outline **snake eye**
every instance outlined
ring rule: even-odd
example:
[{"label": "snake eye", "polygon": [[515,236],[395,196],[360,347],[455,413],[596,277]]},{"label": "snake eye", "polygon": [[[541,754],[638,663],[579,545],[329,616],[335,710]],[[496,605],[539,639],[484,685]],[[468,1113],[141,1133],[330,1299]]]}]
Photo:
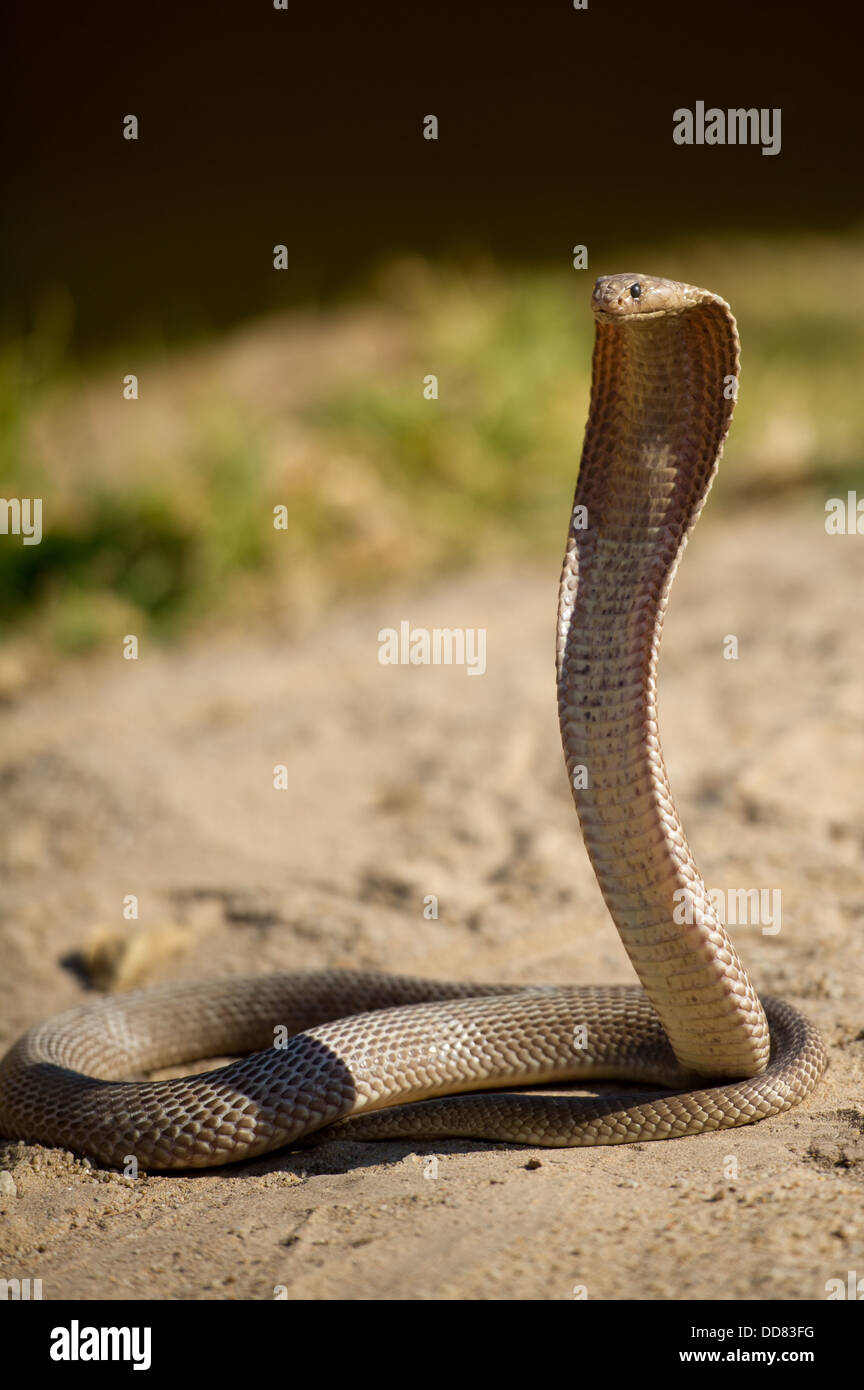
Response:
[{"label": "snake eye", "polygon": [[630,286],[630,294],[633,299],[639,299],[641,296],[641,286],[638,281]]}]

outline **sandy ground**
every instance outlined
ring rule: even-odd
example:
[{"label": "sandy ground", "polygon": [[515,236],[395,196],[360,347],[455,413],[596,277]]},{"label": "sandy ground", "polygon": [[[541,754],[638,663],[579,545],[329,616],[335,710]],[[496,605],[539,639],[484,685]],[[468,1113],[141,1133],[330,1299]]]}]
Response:
[{"label": "sandy ground", "polygon": [[[809,1104],[757,1126],[673,1142],[590,1150],[535,1151],[456,1141],[424,1145],[333,1142],[218,1171],[128,1180],[64,1152],[10,1144],[6,1161],[16,1188],[0,1194],[0,1276],[42,1279],[44,1298],[271,1299],[281,1287],[290,1299],[572,1299],[580,1288],[592,1299],[821,1299],[827,1280],[864,1270],[864,979],[864,789],[864,539],[825,536],[820,503],[799,512],[753,511],[743,519],[703,523],[675,584],[661,664],[661,712],[669,772],[695,854],[710,886],[782,889],[782,929],[774,935],[746,923],[732,932],[760,987],[805,1008],[830,1045],[831,1069]],[[275,631],[65,669],[51,685],[6,703],[0,726],[0,853],[2,860],[0,1046],[41,1017],[79,1002],[85,991],[74,964],[96,932],[141,933],[143,980],[339,965],[478,979],[591,982],[633,979],[582,849],[558,745],[551,653],[558,556],[542,570],[474,575],[427,592],[344,606],[299,641]],[[383,667],[377,661],[379,627],[411,624],[488,629],[487,674],[477,679],[456,668]],[[141,920],[124,925],[120,904],[137,893]],[[273,789],[272,768],[286,764],[290,790]],[[424,895],[438,895],[439,920],[423,919]],[[722,659],[726,635],[739,637],[739,660]]]}]

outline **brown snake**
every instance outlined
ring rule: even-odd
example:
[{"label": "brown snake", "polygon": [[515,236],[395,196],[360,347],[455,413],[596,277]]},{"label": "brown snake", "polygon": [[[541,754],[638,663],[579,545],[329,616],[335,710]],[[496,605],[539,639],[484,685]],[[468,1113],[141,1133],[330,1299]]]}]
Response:
[{"label": "brown snake", "polygon": [[[549,1146],[596,1145],[669,1138],[743,1125],[791,1108],[812,1090],[827,1064],[823,1043],[809,1022],[787,1003],[758,997],[717,915],[693,860],[672,799],[658,738],[655,675],[664,611],[677,564],[710,488],[730,421],[737,387],[739,337],[727,303],[704,290],[643,275],[623,274],[597,280],[593,298],[596,332],[590,411],[560,590],[557,641],[557,687],[565,759],[589,856],[605,899],[643,987],[532,987],[456,984],[365,973],[279,974],[157,987],[84,1005],[30,1029],[0,1063],[0,1135],[64,1146],[116,1165],[136,1161],[150,1168],[204,1167],[252,1157],[319,1132],[357,1139],[463,1137]],[[623,1080],[670,1089],[602,1098],[505,1094],[489,1089],[595,1078]],[[242,1051],[253,1054],[218,1070],[174,1080],[121,1081],[122,1075]]]}]

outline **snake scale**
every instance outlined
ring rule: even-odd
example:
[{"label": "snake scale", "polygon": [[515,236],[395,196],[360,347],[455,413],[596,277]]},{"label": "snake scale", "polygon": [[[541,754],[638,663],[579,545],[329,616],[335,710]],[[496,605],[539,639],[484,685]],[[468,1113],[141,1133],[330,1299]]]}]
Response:
[{"label": "snake scale", "polygon": [[[340,971],[167,984],[81,1006],[29,1029],[0,1063],[0,1135],[62,1146],[119,1166],[131,1159],[153,1169],[203,1167],[250,1158],[320,1132],[359,1139],[461,1137],[547,1146],[597,1145],[670,1138],[746,1124],[791,1108],[813,1089],[827,1062],[816,1030],[792,1006],[757,994],[705,891],[674,806],[658,737],[655,667],[671,581],[716,471],[737,394],[739,346],[735,319],[724,300],[701,289],[638,273],[598,279],[592,300],[596,329],[590,409],[560,588],[557,635],[557,689],[564,755],[588,854],[641,986],[599,987],[473,985]],[[598,1078],[637,1083],[650,1089],[600,1098],[502,1092],[499,1088]],[[171,1080],[121,1080],[156,1068],[241,1052],[247,1056],[217,1070]]]}]

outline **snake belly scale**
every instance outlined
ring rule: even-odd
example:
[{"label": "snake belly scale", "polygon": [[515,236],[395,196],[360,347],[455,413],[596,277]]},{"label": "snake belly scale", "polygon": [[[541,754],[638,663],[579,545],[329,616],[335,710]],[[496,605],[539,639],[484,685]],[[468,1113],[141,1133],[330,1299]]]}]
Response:
[{"label": "snake belly scale", "polygon": [[[739,348],[735,321],[727,304],[709,291],[631,272],[598,279],[592,300],[596,329],[590,410],[560,588],[557,635],[557,689],[564,756],[588,854],[640,985],[600,987],[459,984],[363,972],[286,973],[160,986],[83,1005],[29,1029],[0,1062],[0,1136],[68,1147],[109,1164],[137,1163],[155,1169],[205,1167],[253,1157],[315,1134],[363,1139],[459,1137],[559,1147],[665,1139],[747,1124],[793,1107],[815,1087],[827,1061],[816,1029],[790,1004],[758,996],[718,917],[692,857],[673,801],[659,743],[656,702],[657,653],[670,585],[716,471],[737,394]],[[593,1078],[637,1083],[650,1090],[599,1098],[503,1093],[496,1089]],[[250,1054],[217,1070],[164,1081],[122,1080],[149,1070],[226,1054]],[[277,1027],[290,1033],[282,1046],[273,1046]]]}]

